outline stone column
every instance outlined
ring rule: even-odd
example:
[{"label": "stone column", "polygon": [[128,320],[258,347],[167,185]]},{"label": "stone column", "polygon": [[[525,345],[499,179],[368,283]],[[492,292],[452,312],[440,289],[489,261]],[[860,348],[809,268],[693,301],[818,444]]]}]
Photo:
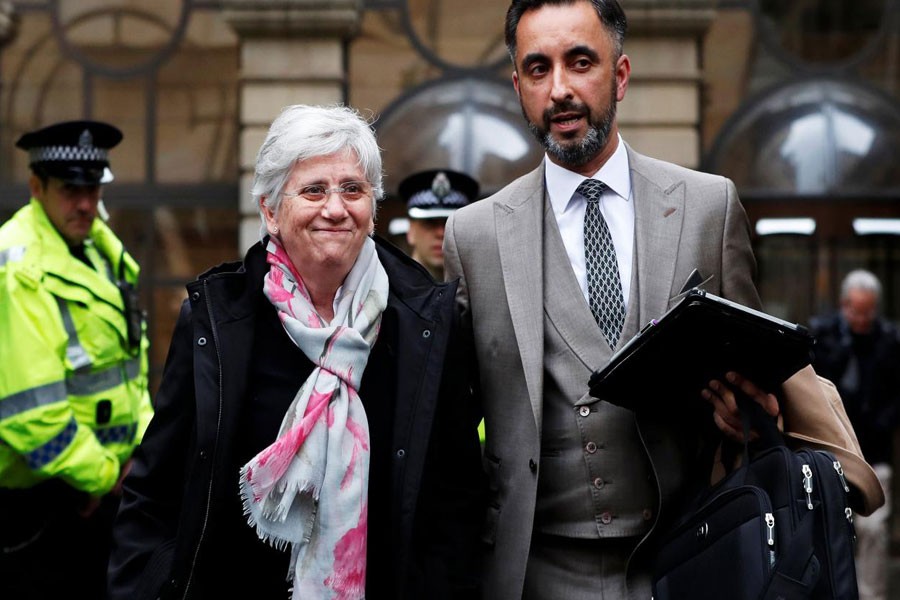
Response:
[{"label": "stone column", "polygon": [[240,136],[239,157],[241,173],[240,202],[241,224],[238,243],[241,254],[259,238],[259,217],[249,193],[256,156],[270,123],[285,106],[293,104],[331,104],[345,101],[347,80],[346,41],[357,33],[361,16],[361,0],[224,0],[223,16],[240,37]]},{"label": "stone column", "polygon": [[632,70],[629,89],[618,110],[620,127],[624,138],[638,151],[694,169],[701,163],[700,131],[703,89],[702,65],[700,61],[705,35],[715,15],[716,0],[620,0],[630,22],[624,50],[631,60]]},{"label": "stone column", "polygon": [[11,1],[3,0],[0,3],[0,47],[13,39],[16,33],[17,19],[16,10]]}]

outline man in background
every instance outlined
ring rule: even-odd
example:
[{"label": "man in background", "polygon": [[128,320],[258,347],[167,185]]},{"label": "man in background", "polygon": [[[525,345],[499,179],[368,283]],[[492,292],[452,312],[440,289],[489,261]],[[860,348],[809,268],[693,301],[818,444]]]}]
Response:
[{"label": "man in background", "polygon": [[23,135],[15,145],[29,153],[31,200],[0,228],[0,597],[17,599],[77,597],[103,599],[111,524],[117,509],[121,481],[152,414],[147,384],[147,341],[143,316],[137,304],[138,265],[106,223],[101,198],[102,185],[112,180],[107,153],[123,139],[120,131],[111,125],[94,121],[63,122]]},{"label": "man in background", "polygon": [[896,328],[880,315],[882,285],[874,274],[865,270],[854,270],[844,277],[840,292],[840,311],[834,314],[812,319],[811,329],[816,338],[814,366],[817,372],[835,383],[842,397],[846,411],[855,431],[865,458],[873,467],[884,489],[886,503],[869,517],[856,516],[857,550],[856,563],[861,600],[886,600],[888,575],[890,499],[892,473],[893,437],[900,413],[900,341]]},{"label": "man in background", "polygon": [[444,230],[447,219],[453,212],[477,199],[480,186],[475,179],[463,173],[447,169],[419,171],[404,179],[399,185],[398,192],[402,200],[407,203],[409,226],[406,236],[412,258],[424,266],[437,281],[444,281],[444,263],[443,248]]}]

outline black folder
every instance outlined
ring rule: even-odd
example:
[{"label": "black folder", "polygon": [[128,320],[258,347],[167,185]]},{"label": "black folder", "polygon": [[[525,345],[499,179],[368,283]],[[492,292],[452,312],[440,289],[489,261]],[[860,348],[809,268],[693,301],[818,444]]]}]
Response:
[{"label": "black folder", "polygon": [[650,410],[662,413],[684,410],[687,402],[693,403],[711,379],[722,379],[727,371],[736,371],[767,391],[776,392],[780,384],[811,362],[814,339],[805,328],[695,288],[688,291],[679,303],[658,319],[653,320],[614,355],[606,366],[593,373],[589,380],[590,394],[596,398],[637,411]]}]

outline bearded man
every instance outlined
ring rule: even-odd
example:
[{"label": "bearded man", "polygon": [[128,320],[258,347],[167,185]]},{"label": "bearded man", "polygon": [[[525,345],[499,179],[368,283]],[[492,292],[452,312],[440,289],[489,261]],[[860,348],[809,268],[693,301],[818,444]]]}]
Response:
[{"label": "bearded man", "polygon": [[733,372],[723,373],[695,398],[665,397],[657,400],[683,408],[681,419],[635,413],[588,394],[588,378],[642,327],[678,303],[683,287],[703,284],[709,292],[755,308],[760,306],[747,217],[731,181],[646,157],[626,145],[618,131],[615,106],[625,98],[632,66],[623,50],[627,20],[617,0],[513,0],[506,18],[506,43],[514,65],[512,80],[529,126],[547,153],[541,165],[488,198],[457,210],[447,221],[444,242],[446,279],[459,278],[457,302],[474,336],[485,427],[484,459],[490,483],[485,529],[484,598],[510,600],[649,598],[654,543],[675,518],[679,499],[686,497],[691,481],[709,481],[709,465],[698,465],[699,449],[718,446],[724,437],[743,439],[734,396],[745,394],[774,416],[781,412],[786,435],[828,441],[843,450],[841,460],[859,494],[856,508],[869,513],[884,500],[876,478],[863,460],[833,387],[818,379],[811,367],[801,371],[777,390],[764,390]]}]

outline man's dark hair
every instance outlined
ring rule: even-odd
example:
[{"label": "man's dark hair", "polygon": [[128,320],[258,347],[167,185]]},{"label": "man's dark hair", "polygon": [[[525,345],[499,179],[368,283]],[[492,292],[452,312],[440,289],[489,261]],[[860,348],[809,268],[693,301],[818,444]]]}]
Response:
[{"label": "man's dark hair", "polygon": [[37,165],[30,166],[32,172],[41,182],[43,187],[46,188],[49,182],[50,176],[44,169]]},{"label": "man's dark hair", "polygon": [[516,66],[516,32],[520,19],[525,12],[538,9],[546,5],[570,5],[583,1],[588,1],[594,8],[601,22],[610,35],[614,43],[616,60],[622,54],[625,35],[627,31],[627,20],[624,12],[617,0],[512,0],[506,16],[505,27],[505,41],[509,54],[514,66]]}]

